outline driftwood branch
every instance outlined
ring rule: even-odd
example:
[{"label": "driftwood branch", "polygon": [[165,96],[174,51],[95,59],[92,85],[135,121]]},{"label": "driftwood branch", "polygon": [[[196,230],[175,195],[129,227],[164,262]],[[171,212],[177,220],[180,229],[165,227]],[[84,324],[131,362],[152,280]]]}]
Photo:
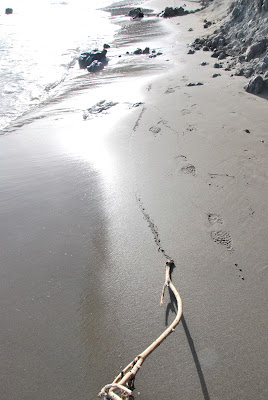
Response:
[{"label": "driftwood branch", "polygon": [[[150,345],[141,353],[128,365],[126,366],[114,380],[112,384],[106,385],[100,392],[98,396],[107,400],[120,400],[129,398],[131,395],[134,388],[134,380],[136,375],[144,361],[150,354],[174,329],[179,322],[182,314],[182,301],[179,293],[176,288],[173,284],[171,280],[170,271],[173,265],[174,264],[172,260],[168,260],[166,264],[166,272],[164,285],[162,290],[161,297],[160,305],[164,304],[163,303],[164,293],[167,286],[171,289],[176,299],[177,303],[177,313],[176,317],[169,327]],[[116,394],[115,391],[120,392],[120,394]]]}]

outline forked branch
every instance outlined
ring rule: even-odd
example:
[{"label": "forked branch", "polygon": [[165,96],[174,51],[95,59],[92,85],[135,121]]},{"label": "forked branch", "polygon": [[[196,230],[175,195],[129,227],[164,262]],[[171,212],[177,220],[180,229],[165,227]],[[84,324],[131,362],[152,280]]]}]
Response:
[{"label": "forked branch", "polygon": [[131,399],[132,390],[134,389],[134,383],[135,377],[141,366],[148,355],[174,330],[176,326],[179,322],[182,314],[182,301],[179,293],[176,288],[172,283],[170,274],[172,268],[174,264],[172,260],[168,260],[166,264],[166,273],[164,285],[162,290],[161,297],[160,305],[164,304],[163,303],[164,293],[167,286],[171,289],[176,299],[177,303],[177,313],[176,317],[169,327],[150,345],[141,353],[128,365],[126,366],[114,380],[112,384],[107,385],[103,387],[98,396],[106,400],[114,400]]}]

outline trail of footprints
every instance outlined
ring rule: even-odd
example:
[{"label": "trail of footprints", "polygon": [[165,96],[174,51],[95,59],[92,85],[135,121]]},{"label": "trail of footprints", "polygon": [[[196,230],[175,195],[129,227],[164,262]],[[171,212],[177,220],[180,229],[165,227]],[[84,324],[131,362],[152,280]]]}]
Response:
[{"label": "trail of footprints", "polygon": [[[215,226],[215,229],[211,231],[211,237],[214,242],[221,245],[226,246],[227,250],[231,251],[232,249],[233,251],[232,243],[232,239],[229,233],[221,229],[220,229],[219,225],[223,225],[223,219],[220,215],[212,213],[208,213],[207,216],[209,223],[213,226]],[[239,278],[244,281],[245,280],[243,275],[242,274],[242,269],[237,265],[239,264],[235,263],[235,267],[239,275]],[[218,230],[217,228],[218,225]]]}]

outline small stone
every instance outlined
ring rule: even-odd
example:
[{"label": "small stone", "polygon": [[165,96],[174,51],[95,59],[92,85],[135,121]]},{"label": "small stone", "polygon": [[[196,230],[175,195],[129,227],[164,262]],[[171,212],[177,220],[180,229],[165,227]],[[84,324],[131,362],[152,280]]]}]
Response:
[{"label": "small stone", "polygon": [[193,31],[193,28],[189,28],[188,31],[191,31],[189,32]]},{"label": "small stone", "polygon": [[208,63],[207,62],[203,62],[199,65],[204,66],[208,65]]},{"label": "small stone", "polygon": [[212,75],[212,78],[215,78],[222,75],[218,73],[216,73]]},{"label": "small stone", "polygon": [[203,49],[203,51],[209,51],[209,47],[208,46],[204,46]]},{"label": "small stone", "polygon": [[195,54],[195,50],[190,49],[187,54],[191,54],[189,55]]}]

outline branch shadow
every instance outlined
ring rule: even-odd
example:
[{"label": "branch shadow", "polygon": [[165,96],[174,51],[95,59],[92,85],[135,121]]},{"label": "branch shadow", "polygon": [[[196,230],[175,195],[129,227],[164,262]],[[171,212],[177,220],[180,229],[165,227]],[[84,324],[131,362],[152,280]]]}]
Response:
[{"label": "branch shadow", "polygon": [[[184,314],[182,314],[181,320],[185,333],[191,352],[195,365],[199,379],[203,395],[204,400],[210,400],[210,398],[205,380],[204,375],[202,371],[201,365],[195,348],[194,342],[191,335],[185,319]],[[166,327],[168,324],[168,316],[170,312],[175,313],[177,312],[177,304],[176,299],[173,293],[169,287],[168,286],[170,298],[170,302],[167,306],[166,310],[165,323]]]}]

